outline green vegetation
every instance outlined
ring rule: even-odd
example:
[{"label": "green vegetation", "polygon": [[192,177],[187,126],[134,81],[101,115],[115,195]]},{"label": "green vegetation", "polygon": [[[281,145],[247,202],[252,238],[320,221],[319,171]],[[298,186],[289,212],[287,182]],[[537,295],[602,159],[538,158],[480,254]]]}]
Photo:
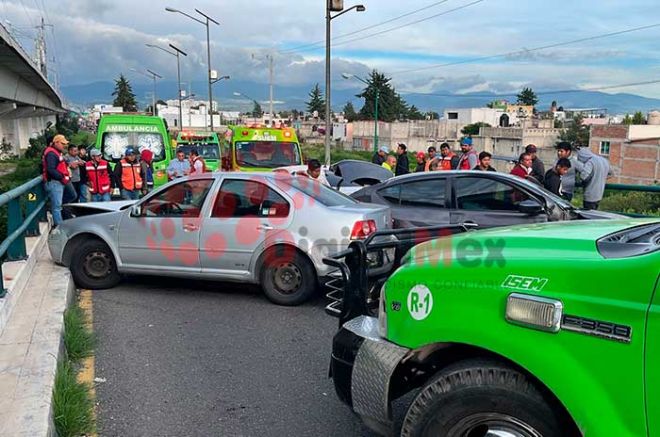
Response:
[{"label": "green vegetation", "polygon": [[462,134],[466,136],[474,136],[478,135],[481,127],[491,127],[491,125],[487,123],[481,122],[476,122],[478,123],[469,124],[464,127],[461,131]]},{"label": "green vegetation", "polygon": [[[0,176],[0,194],[8,191],[30,180],[39,175],[39,169],[40,161],[31,159],[23,159],[3,162],[0,170],[9,170],[9,173]],[[7,235],[7,204],[0,208],[0,240],[4,240]]]},{"label": "green vegetation", "polygon": [[[366,161],[371,161],[374,152],[366,151],[357,151],[337,149],[332,149],[332,163],[347,159],[352,159]],[[317,159],[323,163],[325,159],[325,150],[323,146],[313,146],[302,146],[302,149],[305,160],[313,159]]]},{"label": "green vegetation", "polygon": [[310,101],[306,102],[307,110],[310,114],[317,113],[319,117],[324,117],[325,111],[325,101],[318,83],[317,82],[310,92],[309,95]]},{"label": "green vegetation", "polygon": [[639,214],[651,216],[660,216],[660,196],[656,193],[610,191],[605,193],[605,197],[601,202],[599,209],[609,211],[620,212],[626,214]]},{"label": "green vegetation", "polygon": [[115,89],[112,94],[115,98],[113,102],[114,106],[122,107],[124,112],[137,112],[137,105],[135,95],[132,90],[132,87],[129,81],[121,74],[119,78],[115,82]]},{"label": "green vegetation", "polygon": [[535,106],[539,101],[537,96],[531,88],[525,87],[517,96],[517,104],[522,105],[528,105]]},{"label": "green vegetation", "polygon": [[628,125],[639,125],[646,124],[646,120],[643,113],[640,111],[636,111],[632,117],[628,114],[626,114],[623,120],[623,124]]},{"label": "green vegetation", "polygon": [[94,334],[85,326],[85,315],[77,304],[65,311],[64,318],[64,333],[65,357],[58,365],[53,392],[53,413],[56,430],[58,435],[64,437],[70,437],[90,434],[95,432],[94,407],[94,402],[90,394],[90,387],[86,384],[79,382],[77,376],[80,360],[92,354],[95,341]]},{"label": "green vegetation", "polygon": [[94,417],[94,403],[89,393],[89,388],[86,384],[82,384],[77,381],[75,368],[67,359],[58,364],[53,391],[53,406],[55,427],[59,436],[64,437],[71,437],[84,435],[88,435],[93,432],[95,428]]},{"label": "green vegetation", "polygon": [[575,145],[583,145],[585,146],[589,144],[590,135],[590,131],[589,126],[583,125],[583,119],[582,115],[578,114],[572,120],[567,128],[561,132],[559,137],[560,141],[565,141]]},{"label": "green vegetation", "polygon": [[348,122],[353,122],[357,120],[358,119],[358,115],[355,110],[353,105],[351,102],[347,102],[342,111],[344,115],[344,116]]},{"label": "green vegetation", "polygon": [[92,355],[95,344],[95,336],[85,326],[85,315],[79,306],[75,305],[68,309],[64,315],[64,343],[69,359],[75,362]]}]

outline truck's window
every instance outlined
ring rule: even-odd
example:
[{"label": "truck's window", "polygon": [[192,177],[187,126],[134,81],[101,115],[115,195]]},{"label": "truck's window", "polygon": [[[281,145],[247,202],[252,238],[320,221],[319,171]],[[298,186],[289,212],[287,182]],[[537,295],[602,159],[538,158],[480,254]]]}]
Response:
[{"label": "truck's window", "polygon": [[301,158],[299,153],[297,144],[290,142],[252,141],[247,142],[235,142],[236,154],[236,159],[239,166],[248,167],[274,168],[279,167],[295,165],[301,165]]},{"label": "truck's window", "polygon": [[458,177],[454,180],[457,204],[458,209],[471,210],[488,210],[511,211],[518,211],[518,203],[529,198],[525,193],[517,189],[513,186],[502,182],[486,178],[474,177]]},{"label": "truck's window", "polygon": [[105,159],[110,160],[116,160],[121,159],[127,147],[130,146],[137,148],[141,152],[146,149],[150,150],[153,154],[153,161],[156,162],[163,160],[165,157],[165,152],[163,138],[161,134],[157,133],[116,132],[115,132],[105,132],[102,137],[101,148]]},{"label": "truck's window", "polygon": [[219,145],[215,144],[183,144],[179,143],[176,150],[183,150],[186,156],[188,156],[191,149],[196,149],[201,157],[207,160],[216,160],[220,159]]}]

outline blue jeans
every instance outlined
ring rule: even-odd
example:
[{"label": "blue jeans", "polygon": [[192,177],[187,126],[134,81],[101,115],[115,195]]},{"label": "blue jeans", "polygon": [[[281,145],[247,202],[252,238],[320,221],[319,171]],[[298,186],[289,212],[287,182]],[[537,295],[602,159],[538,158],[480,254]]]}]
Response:
[{"label": "blue jeans", "polygon": [[138,190],[128,191],[130,190],[121,189],[121,195],[122,199],[127,200],[138,200],[140,195],[140,191]]},{"label": "blue jeans", "polygon": [[76,199],[77,196],[71,183],[64,185],[58,181],[53,180],[46,182],[45,187],[51,204],[51,213],[53,218],[53,222],[55,226],[59,225],[63,220],[62,213],[62,207],[63,203],[68,203]]},{"label": "blue jeans", "polygon": [[85,183],[81,183],[79,187],[79,197],[78,201],[79,203],[83,203],[87,202],[88,187]]},{"label": "blue jeans", "polygon": [[110,193],[106,193],[102,194],[94,193],[96,194],[92,194],[92,202],[100,202],[109,201],[111,200],[111,196]]}]

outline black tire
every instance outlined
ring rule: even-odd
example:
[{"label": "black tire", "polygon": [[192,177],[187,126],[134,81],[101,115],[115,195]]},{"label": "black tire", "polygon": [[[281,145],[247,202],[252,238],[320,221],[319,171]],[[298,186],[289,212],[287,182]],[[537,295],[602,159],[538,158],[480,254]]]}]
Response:
[{"label": "black tire", "polygon": [[556,437],[573,435],[574,429],[561,410],[546,399],[542,393],[526,375],[515,369],[493,360],[478,360],[474,359],[460,362],[442,370],[423,387],[409,407],[402,427],[401,436],[412,437],[440,436],[445,437],[478,437],[486,435],[488,430],[509,430],[514,435],[539,437]]},{"label": "black tire", "polygon": [[290,306],[300,305],[312,297],[317,287],[317,279],[315,269],[308,259],[289,246],[277,246],[264,254],[261,264],[260,272],[260,284],[267,298],[272,302],[279,305]]},{"label": "black tire", "polygon": [[92,289],[104,289],[111,288],[118,284],[121,278],[117,268],[115,259],[113,254],[109,247],[103,242],[98,240],[89,240],[83,242],[75,248],[71,258],[70,268],[74,281],[79,288]]}]

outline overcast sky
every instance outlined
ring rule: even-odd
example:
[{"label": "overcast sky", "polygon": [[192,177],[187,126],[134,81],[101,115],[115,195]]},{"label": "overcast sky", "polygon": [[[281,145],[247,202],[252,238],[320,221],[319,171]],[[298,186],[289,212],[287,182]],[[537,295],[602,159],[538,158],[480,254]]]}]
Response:
[{"label": "overcast sky", "polygon": [[[340,36],[367,27],[373,28],[334,40],[333,57],[333,76],[336,87],[355,86],[340,78],[341,71],[364,75],[374,68],[391,75],[400,91],[432,92],[442,90],[457,92],[479,91],[510,92],[528,84],[539,90],[592,88],[660,79],[660,27],[538,51],[470,62],[474,59],[660,23],[657,0],[559,0],[552,2],[541,0],[408,0],[363,0],[367,12],[349,12],[333,22],[333,34]],[[281,85],[306,85],[324,81],[324,48],[322,43],[302,51],[290,50],[324,40],[324,0],[0,0],[2,24],[12,29],[26,49],[32,51],[34,27],[42,17],[55,27],[47,29],[49,57],[55,56],[60,85],[68,85],[111,80],[123,71],[137,81],[147,80],[130,73],[129,68],[149,68],[170,79],[177,77],[173,56],[144,46],[149,43],[165,46],[171,42],[190,53],[182,64],[184,78],[202,80],[206,75],[205,27],[179,14],[165,12],[165,5],[194,14],[195,6],[222,23],[211,28],[212,65],[220,74],[264,83],[268,81],[267,65],[262,56],[272,53],[275,59],[275,81]],[[607,92],[629,92],[660,99],[660,84],[607,90]],[[383,22],[427,6],[425,10],[379,26]],[[428,20],[396,30],[389,29],[436,15]],[[408,72],[404,71],[448,63],[457,64]]]}]

